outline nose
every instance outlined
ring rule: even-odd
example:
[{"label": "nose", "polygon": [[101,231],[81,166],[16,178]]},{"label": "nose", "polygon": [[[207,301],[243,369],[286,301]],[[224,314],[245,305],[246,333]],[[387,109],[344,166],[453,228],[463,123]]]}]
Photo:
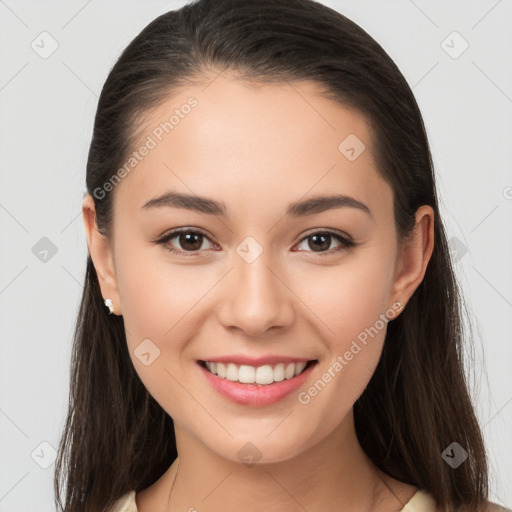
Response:
[{"label": "nose", "polygon": [[234,267],[224,280],[223,288],[218,309],[218,317],[223,326],[229,329],[241,329],[247,336],[256,337],[264,335],[273,327],[285,327],[291,325],[293,318],[293,293],[290,286],[281,275],[279,270],[267,257],[265,250],[255,261],[248,263],[241,258],[235,257]]}]

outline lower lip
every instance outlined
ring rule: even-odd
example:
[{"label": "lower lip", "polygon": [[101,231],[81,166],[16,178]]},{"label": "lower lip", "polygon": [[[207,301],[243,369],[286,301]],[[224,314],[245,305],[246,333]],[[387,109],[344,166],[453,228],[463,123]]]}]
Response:
[{"label": "lower lip", "polygon": [[210,372],[200,364],[198,364],[204,376],[211,386],[218,392],[225,397],[236,403],[245,405],[256,406],[266,406],[277,402],[298,389],[305,381],[316,364],[316,361],[297,376],[267,385],[247,384],[218,377]]}]

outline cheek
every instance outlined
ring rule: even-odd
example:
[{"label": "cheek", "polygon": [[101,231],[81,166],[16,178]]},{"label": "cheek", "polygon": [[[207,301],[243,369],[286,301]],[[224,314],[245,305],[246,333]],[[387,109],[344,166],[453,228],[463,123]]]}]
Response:
[{"label": "cheek", "polygon": [[380,358],[387,329],[387,321],[386,312],[389,308],[388,300],[390,281],[386,278],[390,275],[389,266],[390,262],[380,258],[372,258],[372,261],[354,258],[353,263],[325,269],[324,273],[316,272],[314,277],[303,278],[297,295],[307,298],[303,301],[314,315],[308,314],[308,318],[313,318],[323,341],[323,365],[318,367],[317,380],[310,389],[303,389],[303,400],[298,401],[303,404],[309,403],[319,410],[315,412],[329,418],[334,426],[347,412],[363,391],[372,376]]},{"label": "cheek", "polygon": [[195,265],[178,265],[166,260],[165,250],[159,247],[154,249],[136,252],[127,250],[116,264],[118,286],[126,331],[136,337],[152,337],[161,340],[172,335],[174,327],[178,327],[181,334],[186,327],[188,314],[213,285],[215,281],[211,271],[201,270]]},{"label": "cheek", "polygon": [[168,411],[168,405],[161,402],[173,390],[174,395],[182,392],[181,388],[171,376],[179,374],[181,363],[189,357],[187,350],[189,340],[195,337],[201,326],[196,317],[202,310],[203,304],[218,278],[211,270],[205,267],[200,271],[198,266],[177,265],[165,262],[165,255],[154,257],[147,250],[138,252],[126,250],[122,255],[116,265],[117,276],[128,349],[135,369],[150,394]]},{"label": "cheek", "polygon": [[376,323],[381,315],[389,308],[388,299],[391,283],[390,261],[375,257],[369,252],[362,257],[355,257],[337,266],[318,268],[309,272],[304,272],[295,279],[296,292],[306,308],[304,314],[311,318],[316,317],[316,323],[325,335],[330,349],[338,353],[345,352],[348,343]]},{"label": "cheek", "polygon": [[[352,315],[347,311],[355,305],[351,302],[345,311],[340,303],[340,317],[331,321],[336,333],[324,337],[327,353],[318,366],[315,378],[308,383],[308,387],[300,388],[297,398],[307,423],[311,421],[316,424],[313,437],[324,436],[336,428],[349,412],[368,384],[379,362],[386,334],[387,324],[386,317],[379,312],[377,301],[373,307],[365,302],[365,308],[352,308]],[[322,418],[321,424],[317,424],[312,418]]]}]

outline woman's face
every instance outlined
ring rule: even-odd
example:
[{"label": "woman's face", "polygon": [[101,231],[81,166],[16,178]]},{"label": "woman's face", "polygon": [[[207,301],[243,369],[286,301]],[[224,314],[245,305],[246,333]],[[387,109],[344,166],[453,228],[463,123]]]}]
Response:
[{"label": "woman's face", "polygon": [[[385,319],[394,317],[393,303],[409,298],[398,293],[395,280],[401,267],[394,222],[392,190],[376,171],[369,128],[360,114],[321,97],[312,82],[251,87],[223,74],[208,83],[181,89],[144,119],[133,161],[128,161],[120,182],[114,187],[113,259],[116,289],[101,281],[103,297],[112,297],[116,313],[123,315],[132,362],[144,385],[180,428],[214,452],[235,462],[252,455],[262,462],[286,460],[313,446],[339,427],[370,380],[380,356],[386,331]],[[246,362],[240,374],[236,365],[227,370],[232,379],[270,378],[280,381],[270,385],[242,384],[210,374],[200,361]],[[281,378],[292,361],[317,361],[296,378]],[[191,196],[176,202],[149,202],[169,193]],[[188,233],[155,243],[174,230],[187,228]]]}]

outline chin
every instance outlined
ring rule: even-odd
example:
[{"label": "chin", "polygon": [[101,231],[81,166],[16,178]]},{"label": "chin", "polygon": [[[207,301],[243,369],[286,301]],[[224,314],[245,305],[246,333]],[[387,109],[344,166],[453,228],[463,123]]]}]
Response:
[{"label": "chin", "polygon": [[[293,441],[291,437],[284,432],[282,436],[276,436],[271,441],[264,433],[260,436],[249,436],[230,439],[229,446],[225,443],[221,445],[218,444],[210,448],[220,456],[233,462],[243,464],[249,467],[265,464],[272,464],[287,461],[301,454],[308,446],[302,435],[300,439]],[[219,446],[222,446],[222,450],[219,450]],[[275,432],[270,435],[274,436]]]}]

